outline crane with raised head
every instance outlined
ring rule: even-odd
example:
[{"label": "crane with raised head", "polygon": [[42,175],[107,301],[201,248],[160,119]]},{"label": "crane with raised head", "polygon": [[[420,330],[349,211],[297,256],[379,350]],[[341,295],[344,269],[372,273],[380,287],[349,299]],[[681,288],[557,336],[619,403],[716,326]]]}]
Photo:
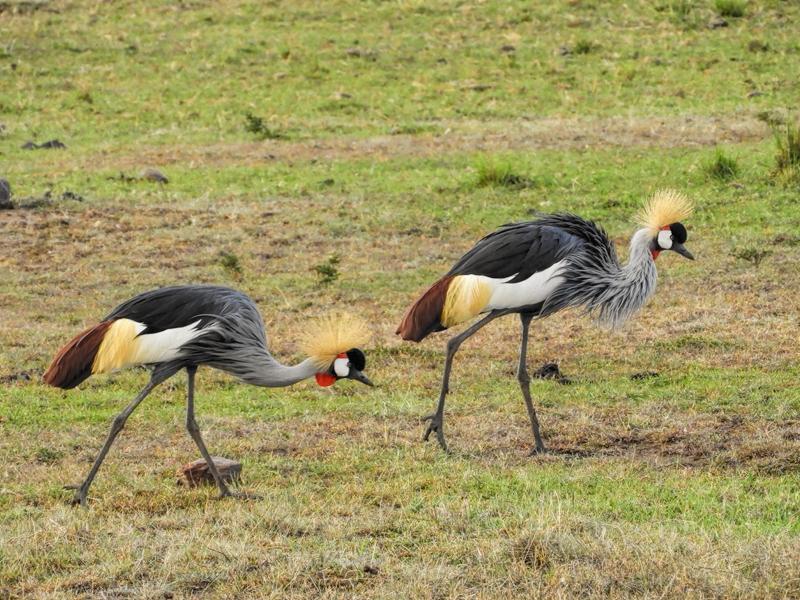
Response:
[{"label": "crane with raised head", "polygon": [[153,366],[148,384],[113,421],[110,432],[86,479],[74,489],[73,505],[86,505],[89,488],[110,447],[130,415],[154,388],[184,368],[188,375],[186,419],[186,427],[213,475],[222,498],[233,495],[221,477],[202,439],[194,414],[194,381],[198,367],[204,365],[222,370],[251,385],[266,387],[285,387],[314,376],[319,386],[328,387],[340,379],[351,379],[372,386],[372,382],[364,375],[365,355],[358,347],[368,340],[368,330],[361,321],[345,315],[320,321],[308,329],[304,346],[309,358],[294,366],[281,365],[268,351],[263,320],[254,301],[242,292],[224,287],[186,285],[161,288],[140,294],[118,306],[106,318],[77,335],[58,352],[44,376],[45,383],[63,389],[72,389],[94,374],[111,372],[133,365]]},{"label": "crane with raised head", "polygon": [[686,248],[687,230],[681,222],[692,214],[694,204],[682,193],[672,190],[660,190],[647,201],[636,216],[641,228],[631,238],[628,264],[622,266],[606,233],[592,222],[570,213],[543,215],[531,221],[509,224],[486,236],[454,264],[450,271],[425,290],[408,308],[396,332],[405,340],[420,342],[430,334],[450,328],[481,315],[482,319],[448,341],[444,372],[437,410],[422,420],[429,421],[424,440],[435,432],[442,449],[447,450],[443,429],[443,413],[454,356],[463,342],[496,318],[509,314],[519,314],[521,321],[521,346],[517,377],[526,405],[535,441],[531,454],[545,451],[531,397],[526,358],[530,323],[535,318],[544,318],[566,307],[581,308],[601,324],[614,328],[621,325],[638,311],[655,291],[657,273],[654,261],[662,251],[674,251],[689,259],[695,259]]}]

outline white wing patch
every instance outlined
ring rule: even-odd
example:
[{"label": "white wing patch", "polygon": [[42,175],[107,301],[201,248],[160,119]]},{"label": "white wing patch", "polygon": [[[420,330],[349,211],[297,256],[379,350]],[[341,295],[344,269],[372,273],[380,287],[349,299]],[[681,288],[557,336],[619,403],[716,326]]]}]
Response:
[{"label": "white wing patch", "polygon": [[[139,343],[138,348],[133,357],[132,364],[141,363],[153,363],[169,361],[179,357],[181,348],[187,343],[197,337],[206,330],[199,328],[200,320],[184,327],[165,330],[157,333],[142,335],[138,336]],[[137,335],[147,327],[142,324],[136,323],[137,329]]]},{"label": "white wing patch", "polygon": [[208,328],[199,328],[200,320],[185,327],[169,329],[157,333],[142,335],[138,335],[146,329],[146,325],[129,319],[121,319],[113,323],[104,337],[92,365],[92,373],[99,373],[115,371],[135,364],[158,363],[178,358],[182,347],[191,340],[206,332]]},{"label": "white wing patch", "polygon": [[559,272],[566,262],[560,261],[547,269],[536,273],[524,281],[513,283],[509,283],[516,275],[501,279],[485,278],[492,291],[490,300],[484,311],[500,309],[509,309],[542,303],[552,294],[555,289],[565,281],[563,277],[559,276]]}]

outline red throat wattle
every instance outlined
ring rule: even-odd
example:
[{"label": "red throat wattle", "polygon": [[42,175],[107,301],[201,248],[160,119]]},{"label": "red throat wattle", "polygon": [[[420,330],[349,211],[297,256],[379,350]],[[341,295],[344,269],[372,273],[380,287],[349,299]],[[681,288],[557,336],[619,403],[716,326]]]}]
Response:
[{"label": "red throat wattle", "polygon": [[[315,374],[316,381],[320,387],[328,387],[332,385],[336,382],[337,378],[329,373],[327,372],[319,372]],[[347,353],[340,353],[336,358],[347,358]]]},{"label": "red throat wattle", "polygon": [[[659,250],[650,250],[653,260],[655,260],[659,256],[660,252]],[[665,227],[661,227],[661,230],[670,230],[670,226],[663,226]]]},{"label": "red throat wattle", "polygon": [[336,380],[336,378],[328,373],[316,373],[315,375],[316,381],[320,387],[328,387],[334,384]]}]

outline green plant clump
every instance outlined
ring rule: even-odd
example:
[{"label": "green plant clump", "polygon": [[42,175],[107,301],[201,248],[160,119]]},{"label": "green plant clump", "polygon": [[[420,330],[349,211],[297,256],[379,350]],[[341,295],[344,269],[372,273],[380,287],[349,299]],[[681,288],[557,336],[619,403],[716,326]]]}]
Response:
[{"label": "green plant clump", "polygon": [[714,6],[718,14],[723,17],[735,18],[739,18],[744,16],[747,4],[746,0],[715,0]]},{"label": "green plant clump", "polygon": [[772,254],[771,250],[759,248],[760,247],[751,246],[738,249],[731,255],[736,258],[750,262],[756,268],[758,268],[764,259],[768,256]]},{"label": "green plant clump", "polygon": [[338,279],[339,275],[338,269],[335,265],[340,262],[341,258],[338,254],[333,254],[325,261],[317,265],[313,268],[317,276],[317,284],[321,286],[329,284]]},{"label": "green plant clump", "polygon": [[736,178],[739,173],[739,167],[737,158],[726,154],[724,150],[717,148],[714,157],[709,163],[704,166],[705,173],[711,178],[724,181]]},{"label": "green plant clump", "polygon": [[797,123],[790,118],[787,118],[785,127],[781,127],[776,124],[772,125],[774,139],[776,147],[775,162],[777,163],[773,174],[781,176],[788,181],[796,181],[800,172],[800,138],[798,135],[798,128]]},{"label": "green plant clump", "polygon": [[509,164],[488,160],[485,158],[481,158],[476,165],[475,169],[477,173],[476,187],[481,188],[493,186],[499,186],[517,188],[523,188],[532,187],[536,184],[532,179],[513,173]]},{"label": "green plant clump", "polygon": [[223,251],[220,251],[218,255],[218,262],[229,275],[235,278],[241,278],[243,274],[243,269],[241,265],[240,260],[236,254]]},{"label": "green plant clump", "polygon": [[256,135],[261,139],[281,139],[286,136],[276,129],[270,129],[265,123],[263,119],[249,112],[245,113],[245,130]]}]

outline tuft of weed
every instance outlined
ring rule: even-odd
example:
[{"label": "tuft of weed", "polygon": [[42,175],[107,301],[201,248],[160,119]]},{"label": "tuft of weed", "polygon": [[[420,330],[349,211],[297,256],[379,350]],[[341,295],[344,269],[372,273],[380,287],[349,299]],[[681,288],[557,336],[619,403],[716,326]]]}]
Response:
[{"label": "tuft of weed", "polygon": [[227,252],[220,250],[218,254],[218,262],[229,275],[235,278],[241,278],[243,275],[243,269],[240,260],[236,254]]},{"label": "tuft of weed", "polygon": [[317,276],[317,284],[321,286],[329,284],[338,279],[339,273],[336,264],[340,263],[341,257],[337,254],[333,254],[323,262],[313,267],[313,269]]},{"label": "tuft of weed", "polygon": [[694,7],[693,0],[671,0],[669,1],[655,6],[655,10],[658,12],[667,12],[675,19],[682,21],[687,19],[692,14]]},{"label": "tuft of weed", "polygon": [[526,188],[535,186],[535,181],[526,177],[513,173],[510,164],[487,159],[482,157],[477,163],[475,169],[477,174],[476,187],[480,188],[494,186],[499,186],[517,188]]},{"label": "tuft of weed", "polygon": [[708,177],[719,180],[724,181],[736,178],[739,173],[738,159],[736,157],[729,155],[721,148],[717,148],[711,161],[702,167]]},{"label": "tuft of weed", "polygon": [[282,139],[287,137],[277,129],[271,129],[267,126],[262,118],[251,113],[247,112],[245,115],[245,129],[246,131],[254,134],[263,140],[268,139]]},{"label": "tuft of weed", "polygon": [[716,11],[721,17],[739,18],[744,16],[747,4],[747,0],[715,0],[714,5]]},{"label": "tuft of weed", "polygon": [[35,454],[37,462],[44,464],[51,464],[56,462],[64,456],[64,451],[55,450],[48,448],[42,447],[37,450]]},{"label": "tuft of weed", "polygon": [[574,54],[590,54],[595,48],[595,44],[588,40],[584,39],[580,39],[575,43],[574,50]]},{"label": "tuft of weed", "polygon": [[537,536],[530,534],[519,539],[512,545],[511,554],[514,559],[528,567],[540,571],[545,571],[551,567],[551,561],[547,547]]},{"label": "tuft of weed", "polygon": [[755,268],[759,267],[761,263],[765,258],[773,253],[771,250],[765,249],[755,246],[748,246],[746,247],[738,248],[730,255],[736,258],[750,262]]},{"label": "tuft of weed", "polygon": [[787,182],[794,182],[800,180],[800,135],[798,135],[798,126],[796,121],[789,117],[783,126],[776,123],[772,123],[773,136],[776,146],[775,163],[776,163],[773,175],[781,178]]}]

